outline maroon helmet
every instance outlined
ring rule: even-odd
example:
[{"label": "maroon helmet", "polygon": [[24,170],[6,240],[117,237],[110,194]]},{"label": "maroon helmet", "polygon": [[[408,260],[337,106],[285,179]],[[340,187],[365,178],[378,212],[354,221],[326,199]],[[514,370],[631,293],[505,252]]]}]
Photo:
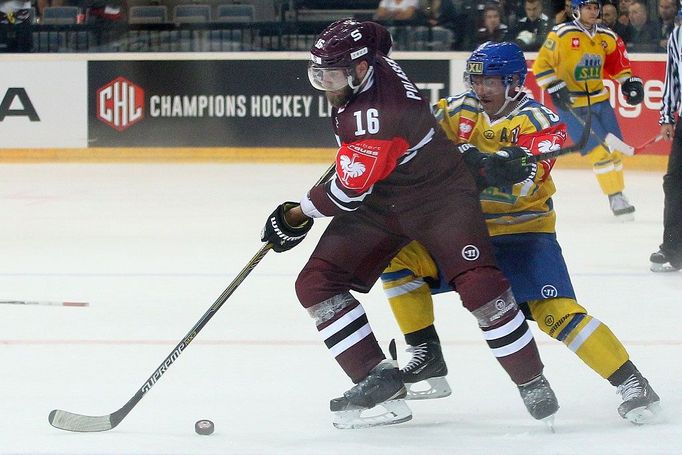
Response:
[{"label": "maroon helmet", "polygon": [[[390,37],[390,33],[378,24],[367,22],[359,22],[353,19],[344,19],[335,22],[328,26],[316,39],[315,43],[311,49],[311,59],[308,73],[311,84],[316,88],[321,90],[332,91],[338,90],[347,85],[353,86],[353,69],[356,63],[366,61],[372,66],[376,52],[390,51],[392,41]],[[381,48],[376,47],[380,39]]]}]

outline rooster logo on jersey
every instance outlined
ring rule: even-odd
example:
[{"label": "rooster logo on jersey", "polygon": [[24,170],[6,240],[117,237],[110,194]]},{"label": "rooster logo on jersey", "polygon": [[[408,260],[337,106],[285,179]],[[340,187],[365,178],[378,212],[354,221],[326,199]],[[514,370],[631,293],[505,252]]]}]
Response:
[{"label": "rooster logo on jersey", "polygon": [[339,160],[341,169],[343,172],[342,182],[346,185],[350,183],[347,181],[351,178],[355,178],[360,176],[365,173],[366,169],[365,165],[361,162],[356,162],[357,154],[353,154],[352,159],[345,155],[340,156]]}]

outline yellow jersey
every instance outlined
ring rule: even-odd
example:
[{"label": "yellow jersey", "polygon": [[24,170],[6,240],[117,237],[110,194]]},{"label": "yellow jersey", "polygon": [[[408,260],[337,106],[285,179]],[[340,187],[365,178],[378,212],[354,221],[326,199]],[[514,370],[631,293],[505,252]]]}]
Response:
[{"label": "yellow jersey", "polygon": [[632,76],[631,66],[624,43],[617,34],[602,24],[596,24],[592,31],[587,30],[577,20],[555,26],[547,37],[532,68],[538,84],[543,90],[558,80],[564,81],[573,99],[573,107],[583,107],[587,105],[586,89],[589,94],[592,104],[609,99],[609,94],[603,83],[604,77],[609,77],[621,83]]},{"label": "yellow jersey", "polygon": [[[560,122],[558,115],[542,104],[523,95],[516,108],[505,117],[492,121],[484,111],[472,91],[440,100],[434,108],[434,114],[450,139],[456,142],[468,142],[477,147],[481,152],[494,153],[503,147],[513,145],[525,147],[536,156],[562,147],[566,137],[565,125]],[[538,162],[538,171],[532,181],[525,181],[506,188],[491,187],[482,191],[480,200],[490,234],[497,235],[532,232],[555,233],[555,215],[551,198],[555,191],[555,187],[550,175],[554,160],[543,160]]]}]

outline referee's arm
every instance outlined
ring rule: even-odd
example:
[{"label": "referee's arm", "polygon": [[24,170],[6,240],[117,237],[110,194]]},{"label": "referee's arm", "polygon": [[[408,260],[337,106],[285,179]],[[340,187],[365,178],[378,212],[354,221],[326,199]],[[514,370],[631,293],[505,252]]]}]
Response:
[{"label": "referee's arm", "polygon": [[680,74],[680,43],[682,40],[682,26],[676,25],[671,35],[667,45],[667,58],[665,79],[662,103],[659,122],[661,124],[674,124],[674,114],[680,102],[680,81],[682,77]]}]

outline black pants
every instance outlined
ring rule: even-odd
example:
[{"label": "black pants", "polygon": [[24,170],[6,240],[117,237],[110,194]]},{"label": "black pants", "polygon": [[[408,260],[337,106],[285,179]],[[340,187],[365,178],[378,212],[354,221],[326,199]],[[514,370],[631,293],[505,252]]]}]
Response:
[{"label": "black pants", "polygon": [[678,121],[676,125],[675,130],[671,153],[669,158],[667,171],[663,179],[664,201],[664,229],[663,242],[660,247],[668,255],[672,257],[676,261],[682,261],[682,121]]}]

